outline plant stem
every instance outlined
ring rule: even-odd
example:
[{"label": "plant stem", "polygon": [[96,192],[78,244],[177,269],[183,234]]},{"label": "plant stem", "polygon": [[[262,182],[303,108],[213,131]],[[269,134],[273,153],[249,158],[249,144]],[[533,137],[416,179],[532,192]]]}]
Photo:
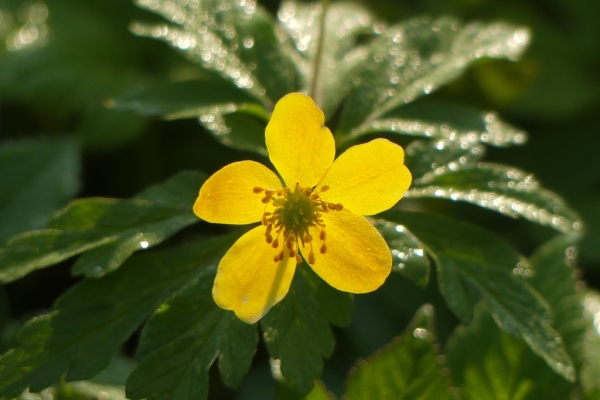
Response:
[{"label": "plant stem", "polygon": [[317,89],[318,83],[320,77],[321,63],[323,49],[324,37],[326,14],[329,3],[329,0],[322,0],[322,12],[320,21],[318,41],[317,52],[314,59],[313,68],[312,80],[309,92],[309,94],[315,101],[317,105],[320,105],[320,98],[321,94],[317,93]]}]

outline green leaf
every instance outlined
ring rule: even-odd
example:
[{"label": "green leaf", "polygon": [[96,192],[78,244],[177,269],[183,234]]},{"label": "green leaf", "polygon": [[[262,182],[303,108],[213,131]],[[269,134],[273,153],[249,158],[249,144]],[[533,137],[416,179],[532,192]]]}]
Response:
[{"label": "green leaf", "polygon": [[[374,18],[370,11],[359,5],[346,2],[336,2],[329,5],[325,17],[324,32],[321,32],[321,20],[323,16],[323,8],[314,4],[291,1],[283,1],[278,12],[279,21],[282,28],[287,34],[295,50],[293,54],[295,63],[299,65],[299,71],[303,72],[304,86],[300,89],[309,92],[328,117],[332,116],[343,99],[351,89],[351,74],[355,66],[362,61],[361,56],[364,52],[363,46],[357,46],[357,42],[360,36],[372,35]],[[317,77],[313,76],[318,48],[320,40],[323,40],[321,57]],[[317,81],[313,92],[309,86],[316,77]]]},{"label": "green leaf", "polygon": [[32,229],[38,229],[44,226],[56,210],[64,205],[77,191],[79,187],[79,154],[77,144],[70,138],[57,140],[53,139],[40,139],[33,141],[5,142],[0,147],[0,216],[0,244],[4,243],[8,238],[18,233]]},{"label": "green leaf", "polygon": [[188,284],[204,274],[207,269],[214,270],[217,261],[234,239],[231,235],[201,242],[191,243],[164,251],[150,254],[142,254],[131,259],[115,272],[98,279],[88,279],[79,283],[58,300],[53,313],[34,319],[28,323],[19,335],[20,346],[6,353],[0,359],[0,396],[16,396],[29,387],[31,391],[38,391],[53,384],[64,374],[67,382],[91,378],[105,368],[121,344],[163,303]]},{"label": "green leaf", "polygon": [[485,307],[477,307],[474,320],[469,326],[457,328],[446,345],[446,358],[452,374],[453,381],[460,387],[462,398],[466,400],[518,400],[553,399],[560,400],[567,399],[572,384],[556,376],[555,372],[530,350],[525,342],[499,330],[492,316]]},{"label": "green leaf", "polygon": [[437,345],[434,335],[433,318],[433,308],[429,305],[425,305],[418,310],[413,320],[402,336],[365,361],[359,362],[352,371],[348,379],[345,396],[348,400],[365,400],[376,399],[380,400],[413,399],[453,399],[448,380],[442,370],[442,366],[438,360]]},{"label": "green leaf", "polygon": [[485,147],[479,144],[469,145],[447,139],[433,140],[435,141],[423,140],[415,140],[408,145],[405,150],[405,163],[411,172],[413,179],[413,186],[418,184],[422,181],[426,181],[449,170],[453,171],[458,170],[482,158],[485,153]]},{"label": "green leaf", "polygon": [[165,24],[157,25],[134,24],[131,29],[136,35],[153,37],[167,42],[187,55],[191,61],[197,62],[205,68],[216,72],[261,101],[265,107],[272,108],[274,102],[288,93],[298,89],[298,73],[290,58],[283,49],[277,36],[273,22],[266,11],[254,3],[243,3],[234,1],[208,0],[197,3],[184,3],[173,0],[136,0],[136,4],[160,15],[179,26]]},{"label": "green leaf", "polygon": [[417,102],[417,103],[398,108],[386,113],[376,120],[353,131],[349,139],[368,134],[380,132],[391,132],[404,135],[429,137],[435,139],[446,139],[472,145],[478,142],[498,146],[506,146],[525,143],[527,137],[526,133],[504,122],[493,112],[479,112],[469,108],[449,103],[443,103]]},{"label": "green leaf", "polygon": [[127,383],[127,396],[132,399],[205,399],[208,393],[208,373],[210,367],[218,356],[222,379],[227,385],[233,387],[237,386],[250,367],[258,339],[256,326],[247,324],[238,319],[232,312],[221,309],[213,302],[211,289],[214,279],[214,270],[209,269],[172,299],[161,306],[144,328],[137,353],[140,363],[132,373]]},{"label": "green leaf", "polygon": [[587,394],[589,399],[596,399],[600,392],[600,381],[597,379],[600,373],[600,293],[594,290],[590,290],[585,295],[583,299],[584,311],[584,315],[588,321],[588,326],[582,347],[583,363],[580,373],[581,384]]},{"label": "green leaf", "polygon": [[340,130],[351,135],[367,126],[389,111],[429,93],[455,78],[474,61],[482,57],[505,58],[516,59],[524,49],[529,39],[529,32],[523,28],[518,28],[502,23],[493,23],[489,24],[473,23],[462,27],[455,19],[443,18],[433,20],[428,17],[418,18],[386,29],[383,25],[376,26],[376,30],[381,36],[371,44],[355,79],[355,86],[344,108],[340,123]]},{"label": "green leaf", "polygon": [[78,254],[89,251],[75,263],[72,273],[93,276],[101,276],[117,268],[135,251],[148,248],[161,242],[181,229],[198,221],[190,210],[198,190],[205,178],[203,173],[188,171],[176,175],[163,184],[146,190],[132,200],[96,199],[77,200],[55,215],[47,229],[28,232],[12,238],[5,249],[0,249],[0,281],[9,282],[18,279],[35,270],[52,265]]},{"label": "green leaf", "polygon": [[566,351],[561,336],[553,329],[550,310],[543,298],[520,277],[520,273],[526,274],[528,266],[523,258],[509,245],[488,231],[470,224],[432,215],[392,211],[381,214],[382,218],[404,225],[422,242],[436,263],[439,289],[451,310],[466,323],[471,322],[475,301],[474,294],[478,292],[487,303],[497,323],[504,331],[522,337],[532,350],[546,361],[550,367],[570,381],[575,379],[573,364]]},{"label": "green leaf", "polygon": [[323,357],[328,357],[332,354],[335,344],[333,333],[329,324],[328,316],[315,297],[315,292],[319,289],[306,267],[299,267],[296,272],[290,290],[284,299],[270,310],[268,314],[260,321],[264,340],[272,357],[279,361],[281,373],[300,394],[306,394],[314,387],[314,381],[320,377],[323,369]]},{"label": "green leaf", "polygon": [[463,165],[459,168],[449,168],[437,171],[420,179],[415,181],[408,193],[408,197],[432,197],[469,202],[514,218],[522,217],[541,225],[547,225],[559,231],[567,233],[581,231],[583,224],[578,215],[565,204],[564,200],[554,193],[542,188],[532,175],[516,169],[494,164],[479,163]]},{"label": "green leaf", "polygon": [[201,110],[216,107],[227,107],[256,102],[252,97],[226,80],[216,77],[216,79],[193,80],[180,82],[167,82],[138,88],[115,99],[111,103],[112,108],[126,110],[131,110],[143,115],[147,115],[167,117],[174,114],[180,114],[198,117],[202,114]]},{"label": "green leaf", "polygon": [[324,384],[320,381],[316,381],[315,385],[311,391],[308,395],[304,397],[304,400],[336,400],[332,393],[328,391]]},{"label": "green leaf", "polygon": [[399,272],[412,280],[421,287],[425,287],[429,280],[429,276],[430,264],[423,246],[416,237],[401,225],[384,220],[371,220],[373,224],[386,241],[392,253],[393,260],[392,271]]}]

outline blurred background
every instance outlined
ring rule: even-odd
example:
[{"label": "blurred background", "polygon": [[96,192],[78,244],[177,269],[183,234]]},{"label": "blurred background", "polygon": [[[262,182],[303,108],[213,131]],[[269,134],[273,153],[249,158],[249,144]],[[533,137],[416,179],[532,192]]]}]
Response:
[{"label": "blurred background", "polygon": [[[53,208],[39,211],[34,218],[0,211],[0,243],[19,232],[42,227],[52,214],[74,197],[128,197],[182,169],[196,169],[211,173],[229,162],[260,157],[222,146],[194,120],[165,121],[106,108],[111,99],[142,85],[164,81],[210,78],[210,74],[187,60],[164,43],[132,35],[127,28],[132,21],[157,21],[159,17],[138,8],[130,0],[0,0],[0,178],[0,210],[7,195],[8,180],[28,176],[27,171],[14,168],[11,159],[31,159],[24,168],[40,168],[51,158],[70,164],[71,173]],[[381,0],[374,2],[355,0],[373,11],[378,18],[391,24],[422,15],[453,15],[464,21],[505,21],[531,28],[532,43],[520,61],[479,60],[460,78],[430,96],[499,113],[505,121],[528,132],[530,138],[524,146],[509,148],[489,148],[487,160],[510,165],[534,174],[546,188],[558,193],[583,217],[587,232],[580,246],[579,263],[583,279],[592,287],[600,287],[600,2],[577,0]],[[324,378],[331,390],[340,391],[345,371],[360,357],[365,357],[400,333],[418,306],[426,301],[444,309],[433,283],[424,291],[399,276],[393,276],[383,289],[371,295],[357,297],[355,321],[349,330],[338,330],[338,346]],[[0,290],[4,329],[3,352],[10,344],[11,332],[22,320],[51,307],[53,300],[76,281],[69,274],[69,262],[37,272]],[[433,200],[424,203],[425,208],[482,225],[501,235],[526,255],[555,234],[552,230],[520,220],[514,220],[469,205]],[[237,399],[260,390],[272,390],[265,354],[257,356],[257,367],[243,384]],[[457,321],[451,319],[438,322],[438,336],[442,344]],[[275,15],[280,1],[266,0],[261,3]],[[23,197],[25,204],[28,198],[48,195],[43,189]],[[216,382],[210,392],[229,393]]]}]

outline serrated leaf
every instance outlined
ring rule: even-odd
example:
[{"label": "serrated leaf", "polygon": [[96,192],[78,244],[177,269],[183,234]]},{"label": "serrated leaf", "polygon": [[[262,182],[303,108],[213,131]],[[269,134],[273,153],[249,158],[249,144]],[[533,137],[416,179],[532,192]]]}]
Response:
[{"label": "serrated leaf", "polygon": [[228,81],[216,77],[216,79],[193,80],[178,82],[169,82],[148,86],[141,87],[114,99],[111,103],[111,108],[126,110],[131,110],[143,115],[161,116],[165,117],[174,114],[188,115],[198,117],[201,113],[197,110],[216,107],[220,108],[255,102],[257,101]]},{"label": "serrated leaf", "polygon": [[0,249],[0,281],[9,282],[18,279],[35,270],[49,266],[78,254],[88,251],[73,267],[73,274],[83,274],[97,277],[116,269],[135,251],[156,245],[181,229],[198,221],[191,211],[191,206],[205,177],[203,173],[188,171],[180,173],[163,184],[146,190],[132,200],[96,199],[76,200],[56,215],[49,224],[47,229],[28,232],[12,238],[4,249]]},{"label": "serrated leaf", "polygon": [[132,399],[202,399],[208,396],[208,370],[218,356],[222,379],[227,385],[233,387],[237,386],[249,368],[255,351],[258,338],[256,326],[247,324],[238,319],[233,313],[219,308],[212,299],[212,286],[214,279],[214,270],[207,270],[201,276],[159,309],[144,328],[137,353],[140,362],[129,378],[127,384],[127,396]]},{"label": "serrated leaf", "polygon": [[276,33],[273,22],[266,11],[252,2],[246,2],[207,0],[195,3],[187,3],[170,0],[136,0],[136,4],[161,15],[178,26],[165,24],[159,25],[147,25],[136,23],[131,28],[136,35],[148,36],[166,41],[174,47],[186,53],[190,60],[198,63],[205,68],[216,72],[261,101],[265,107],[271,108],[275,101],[298,88],[298,73],[290,58],[283,50]]},{"label": "serrated leaf", "polygon": [[[364,46],[356,46],[359,35],[370,35],[373,31],[372,27],[374,18],[369,11],[358,4],[343,2],[338,2],[330,4],[326,12],[323,27],[325,31],[321,32],[321,21],[323,17],[323,7],[315,3],[311,4],[294,1],[283,1],[277,14],[283,31],[287,33],[295,49],[294,60],[299,66],[299,70],[303,75],[305,84],[301,89],[310,93],[327,117],[331,116],[336,110],[342,100],[351,88],[351,79],[350,74],[354,67],[361,61],[365,51]],[[320,40],[323,40],[321,58],[316,77],[314,75],[316,58]]]},{"label": "serrated leaf", "polygon": [[354,368],[349,376],[344,396],[349,400],[365,400],[376,399],[380,400],[413,399],[453,399],[448,380],[442,371],[442,367],[437,359],[436,342],[434,335],[433,318],[433,308],[429,305],[425,305],[418,310],[409,326],[401,337],[382,349],[365,361],[359,362]]},{"label": "serrated leaf", "polygon": [[0,147],[0,222],[0,244],[4,243],[8,238],[18,233],[32,229],[38,229],[44,226],[56,210],[64,205],[77,191],[79,187],[79,152],[75,141],[71,138],[57,140],[43,139],[14,142],[5,142]]},{"label": "serrated leaf", "polygon": [[459,386],[463,400],[520,400],[553,399],[560,400],[567,399],[572,384],[556,376],[555,372],[530,350],[524,341],[502,332],[497,327],[492,316],[485,307],[480,306],[476,309],[474,321],[470,325],[457,328],[446,345],[446,357],[455,383]]},{"label": "serrated leaf", "polygon": [[490,232],[470,224],[432,215],[392,211],[381,214],[382,218],[404,225],[425,245],[429,254],[436,261],[439,289],[451,310],[467,324],[471,321],[475,302],[474,293],[478,292],[487,303],[497,324],[506,332],[522,337],[534,352],[544,359],[550,367],[570,381],[575,379],[573,363],[566,351],[561,337],[553,328],[550,310],[547,304],[538,293],[519,277],[520,272],[524,274],[528,267],[525,261],[512,247]]},{"label": "serrated leaf", "polygon": [[415,140],[406,147],[405,152],[405,163],[411,172],[413,179],[413,187],[421,182],[429,180],[436,176],[445,172],[458,170],[482,158],[485,153],[485,148],[483,145],[452,141],[448,139],[430,140]]},{"label": "serrated leaf", "polygon": [[413,186],[407,193],[409,197],[432,197],[469,202],[515,218],[522,217],[539,224],[549,226],[561,232],[574,232],[581,231],[583,224],[578,215],[565,204],[564,200],[554,193],[542,188],[532,175],[514,168],[494,164],[482,163],[464,165],[459,168],[451,168],[440,170],[415,181]]},{"label": "serrated leaf", "polygon": [[352,139],[359,136],[381,132],[391,132],[403,135],[414,136],[422,136],[434,139],[446,139],[468,144],[473,144],[478,142],[500,147],[524,143],[527,137],[526,133],[508,124],[500,119],[495,112],[479,112],[470,108],[449,103],[417,103],[397,108],[383,115],[373,122],[364,125],[359,129],[353,131],[346,139]]},{"label": "serrated leaf", "polygon": [[84,280],[70,290],[58,300],[53,313],[31,320],[19,335],[20,346],[0,356],[0,396],[16,396],[29,387],[31,391],[38,391],[52,384],[65,374],[65,381],[83,380],[93,377],[106,367],[118,348],[143,322],[154,311],[182,288],[199,277],[208,269],[214,269],[219,257],[235,240],[231,235],[201,242],[191,243],[164,251],[140,255],[131,259],[115,272],[101,278]]},{"label": "serrated leaf", "polygon": [[317,290],[309,274],[302,267],[297,269],[289,291],[285,298],[270,310],[268,314],[259,322],[263,332],[263,337],[269,352],[274,359],[279,360],[281,373],[300,394],[306,394],[313,388],[315,380],[319,378],[323,369],[323,357],[329,357],[333,351],[335,344],[334,337],[326,315],[315,298],[315,291]]},{"label": "serrated leaf", "polygon": [[442,85],[457,77],[472,62],[482,57],[505,58],[516,59],[524,49],[529,40],[529,32],[523,28],[518,28],[502,23],[493,23],[489,24],[473,23],[462,27],[456,20],[449,18],[442,18],[434,20],[428,17],[418,18],[386,29],[383,25],[375,27],[381,36],[372,43],[356,77],[354,89],[344,108],[340,124],[340,131],[347,133],[362,129],[362,125],[368,125],[390,110],[430,93]]},{"label": "serrated leaf", "polygon": [[406,276],[420,286],[425,287],[429,280],[429,276],[430,264],[423,246],[416,237],[401,225],[393,223],[389,221],[376,219],[371,221],[375,227],[383,237],[390,248],[393,258],[392,271],[398,272]]}]

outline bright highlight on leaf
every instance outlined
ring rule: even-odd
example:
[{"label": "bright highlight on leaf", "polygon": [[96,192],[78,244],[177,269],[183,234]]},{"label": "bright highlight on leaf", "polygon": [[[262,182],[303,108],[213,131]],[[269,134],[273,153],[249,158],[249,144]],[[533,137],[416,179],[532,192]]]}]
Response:
[{"label": "bright highlight on leaf", "polygon": [[311,98],[301,93],[292,93],[282,98],[276,105],[266,131],[266,142],[270,159],[283,179],[283,184],[272,171],[255,162],[247,161],[227,165],[210,177],[202,187],[193,210],[201,218],[213,223],[246,224],[260,221],[261,225],[242,236],[225,255],[219,265],[213,291],[215,302],[223,308],[233,310],[239,318],[249,323],[256,322],[287,294],[297,265],[305,259],[317,274],[333,287],[346,292],[363,293],[376,290],[384,281],[391,271],[391,254],[381,234],[361,215],[372,215],[388,209],[401,199],[410,185],[412,177],[404,162],[404,153],[401,147],[385,139],[378,139],[351,148],[334,161],[335,145],[331,132],[324,125],[324,115]]}]

